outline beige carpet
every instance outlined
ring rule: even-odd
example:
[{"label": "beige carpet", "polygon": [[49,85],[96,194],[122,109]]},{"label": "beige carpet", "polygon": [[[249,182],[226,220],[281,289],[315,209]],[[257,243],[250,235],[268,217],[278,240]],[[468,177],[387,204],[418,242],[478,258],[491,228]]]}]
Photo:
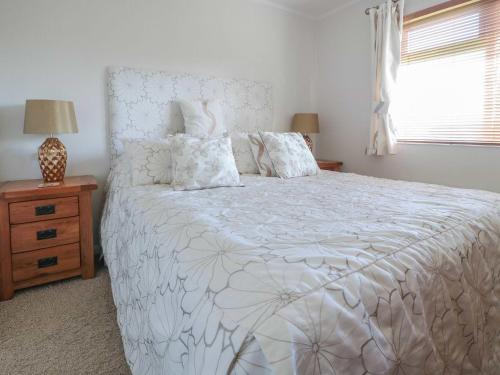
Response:
[{"label": "beige carpet", "polygon": [[116,314],[111,293],[109,277],[106,269],[102,268],[97,273],[96,279],[86,280],[78,278],[17,292],[11,301],[0,302],[0,375],[68,374],[131,374],[125,361],[121,339],[116,321]]}]

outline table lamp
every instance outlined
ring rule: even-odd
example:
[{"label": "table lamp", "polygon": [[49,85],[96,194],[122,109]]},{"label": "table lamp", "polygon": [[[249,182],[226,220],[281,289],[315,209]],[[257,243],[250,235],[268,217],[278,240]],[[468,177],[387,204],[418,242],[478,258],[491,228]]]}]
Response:
[{"label": "table lamp", "polygon": [[319,118],[318,114],[314,113],[299,113],[294,115],[292,126],[292,131],[302,133],[305,141],[312,153],[313,147],[313,142],[309,135],[312,134],[319,133]]},{"label": "table lamp", "polygon": [[53,137],[53,133],[77,133],[78,131],[73,102],[68,101],[50,100],[27,100],[25,107],[24,134],[51,134],[38,149],[38,158],[43,179],[45,185],[57,185],[64,180],[67,160],[67,152],[65,147],[61,141],[57,138]]}]

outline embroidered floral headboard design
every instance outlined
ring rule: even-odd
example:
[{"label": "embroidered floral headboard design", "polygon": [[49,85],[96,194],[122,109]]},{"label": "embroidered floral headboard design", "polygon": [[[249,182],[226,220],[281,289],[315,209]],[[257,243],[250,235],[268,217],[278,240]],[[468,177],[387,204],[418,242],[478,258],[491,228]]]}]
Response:
[{"label": "embroidered floral headboard design", "polygon": [[183,99],[191,100],[195,99],[206,100],[217,99],[220,103],[224,116],[225,124],[229,133],[240,132],[252,132],[260,129],[271,130],[273,119],[272,96],[272,86],[266,83],[244,80],[197,76],[190,74],[176,74],[163,71],[140,70],[126,67],[113,67],[108,69],[108,84],[110,127],[111,135],[111,158],[113,162],[121,152],[123,148],[121,138],[158,138],[184,131],[183,117],[176,100]]}]

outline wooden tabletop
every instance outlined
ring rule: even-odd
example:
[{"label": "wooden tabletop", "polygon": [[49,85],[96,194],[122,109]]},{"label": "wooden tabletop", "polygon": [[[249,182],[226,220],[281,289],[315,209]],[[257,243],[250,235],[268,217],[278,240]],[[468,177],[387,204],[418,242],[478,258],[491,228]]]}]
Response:
[{"label": "wooden tabletop", "polygon": [[334,164],[341,165],[342,167],[343,163],[344,162],[338,161],[328,160],[316,159],[317,163],[330,164]]},{"label": "wooden tabletop", "polygon": [[0,199],[13,199],[31,196],[49,196],[55,194],[77,193],[77,192],[97,189],[97,182],[94,176],[87,175],[85,176],[76,176],[66,177],[62,183],[56,186],[48,187],[40,187],[38,186],[44,182],[40,179],[10,181],[3,183],[0,187]]}]

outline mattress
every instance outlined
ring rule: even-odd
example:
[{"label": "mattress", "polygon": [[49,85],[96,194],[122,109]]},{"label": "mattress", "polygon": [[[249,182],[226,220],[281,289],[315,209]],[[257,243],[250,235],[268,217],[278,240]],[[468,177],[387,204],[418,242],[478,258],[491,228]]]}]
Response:
[{"label": "mattress", "polygon": [[244,187],[175,192],[165,185],[109,189],[103,215],[101,235],[105,259],[109,269],[117,314],[127,360],[134,374],[497,374],[500,367],[500,194],[389,180],[326,171],[317,176],[286,180],[243,175]]}]

